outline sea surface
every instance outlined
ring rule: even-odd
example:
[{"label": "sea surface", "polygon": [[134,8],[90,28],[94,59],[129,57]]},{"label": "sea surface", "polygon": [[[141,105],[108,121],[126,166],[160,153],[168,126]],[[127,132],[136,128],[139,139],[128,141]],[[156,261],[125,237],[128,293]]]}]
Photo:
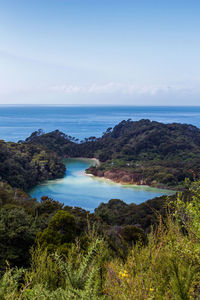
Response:
[{"label": "sea surface", "polygon": [[25,140],[34,130],[42,129],[46,132],[52,131],[57,129],[67,134],[80,139],[84,139],[86,137],[94,136],[99,137],[107,128],[115,126],[119,121],[130,119],[134,120],[147,119],[168,123],[176,122],[192,124],[200,128],[200,107],[153,107],[140,106],[134,107],[123,106],[113,107],[94,106],[92,107],[86,106],[82,107],[74,106],[76,107],[69,106],[63,107],[59,106],[55,107],[45,106],[16,106],[0,106],[0,139],[4,139],[6,141],[12,141]]},{"label": "sea surface", "polygon": [[65,159],[65,163],[67,168],[65,177],[61,179],[51,180],[45,182],[37,186],[30,191],[31,196],[37,198],[38,200],[43,196],[49,196],[52,198],[57,200],[65,205],[81,207],[92,212],[101,202],[107,202],[111,199],[120,199],[129,204],[133,202],[139,204],[147,200],[164,194],[169,195],[173,193],[172,191],[152,188],[145,186],[135,186],[116,184],[108,180],[100,179],[86,175],[84,172],[88,167],[94,163],[94,161],[87,159]]},{"label": "sea surface", "polygon": [[[46,133],[57,129],[67,134],[75,137],[81,140],[87,137],[94,136],[99,137],[108,128],[114,126],[123,120],[131,119],[135,121],[142,119],[148,119],[166,123],[172,123],[174,122],[192,124],[200,128],[200,107],[138,107],[130,107],[126,106],[116,107],[90,106],[77,107],[68,106],[64,107],[58,106],[53,107],[35,106],[0,106],[0,139],[8,141],[17,141],[26,139],[34,130],[43,129]],[[64,178],[45,182],[31,190],[30,194],[39,200],[42,195],[48,196],[65,204],[65,205],[78,206],[88,210],[92,211],[102,202],[107,202],[113,198],[117,198],[129,203],[133,202],[138,204],[154,197],[164,194],[171,194],[171,191],[155,189],[142,186],[124,186],[106,181],[89,177],[84,174],[84,170],[89,167],[92,161],[72,160],[65,161],[67,170]]]}]

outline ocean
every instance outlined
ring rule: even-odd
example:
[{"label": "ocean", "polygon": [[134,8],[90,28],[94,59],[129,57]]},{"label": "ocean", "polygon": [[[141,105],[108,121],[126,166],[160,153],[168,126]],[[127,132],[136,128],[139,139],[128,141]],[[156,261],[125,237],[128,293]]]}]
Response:
[{"label": "ocean", "polygon": [[165,123],[172,123],[174,122],[192,124],[200,128],[200,107],[187,107],[147,106],[87,106],[66,106],[64,107],[58,106],[0,106],[0,139],[17,142],[19,140],[25,140],[34,130],[43,129],[46,133],[57,129],[67,134],[80,139],[84,139],[86,137],[94,136],[99,137],[107,128],[112,127],[119,123],[120,121],[130,119],[134,120],[147,119],[153,120]]}]

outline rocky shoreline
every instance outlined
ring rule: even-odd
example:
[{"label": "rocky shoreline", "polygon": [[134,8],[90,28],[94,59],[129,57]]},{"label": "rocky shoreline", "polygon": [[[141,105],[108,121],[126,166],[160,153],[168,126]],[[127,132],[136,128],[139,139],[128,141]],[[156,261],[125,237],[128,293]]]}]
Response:
[{"label": "rocky shoreline", "polygon": [[90,167],[87,171],[87,174],[91,173],[90,174],[97,177],[103,177],[106,179],[112,180],[113,181],[117,183],[126,184],[145,185],[147,185],[147,183],[140,175],[136,174],[131,174],[125,171],[116,169],[117,170],[109,170],[105,171],[99,170],[94,167]]},{"label": "rocky shoreline", "polygon": [[[99,170],[95,167],[90,167],[85,172],[87,176],[93,176],[104,179],[109,180],[113,182],[122,184],[123,185],[143,185],[148,186],[154,188],[165,189],[169,189],[169,187],[167,187],[163,185],[161,185],[156,182],[150,182],[143,178],[141,174],[135,173],[130,173],[126,171],[117,169],[107,170],[105,171]],[[171,190],[176,190],[174,189],[170,187],[170,191]]]}]

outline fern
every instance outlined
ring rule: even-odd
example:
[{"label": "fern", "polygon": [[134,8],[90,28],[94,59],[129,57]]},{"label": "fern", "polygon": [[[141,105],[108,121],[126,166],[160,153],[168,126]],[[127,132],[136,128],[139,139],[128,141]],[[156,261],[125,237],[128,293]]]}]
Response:
[{"label": "fern", "polygon": [[16,299],[16,295],[18,291],[19,287],[20,284],[19,284],[24,274],[24,269],[11,269],[9,267],[3,276],[0,281],[0,299],[3,300],[14,300]]},{"label": "fern", "polygon": [[[103,254],[99,252],[102,241],[98,239],[92,242],[88,249],[87,254],[78,256],[78,260],[76,263],[73,259],[65,261],[59,256],[55,253],[55,258],[60,269],[65,275],[66,279],[66,288],[71,292],[74,297],[88,297],[91,299],[97,299],[97,297],[100,293],[100,285],[99,280],[100,282],[99,265],[98,266],[99,257]],[[71,253],[72,258],[77,255],[73,253],[75,249],[73,247]]]}]

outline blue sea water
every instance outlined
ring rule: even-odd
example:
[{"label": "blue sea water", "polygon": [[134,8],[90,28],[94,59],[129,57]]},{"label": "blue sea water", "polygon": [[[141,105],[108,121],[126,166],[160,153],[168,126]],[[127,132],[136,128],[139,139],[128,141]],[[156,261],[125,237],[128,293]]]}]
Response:
[{"label": "blue sea water", "polygon": [[[67,134],[75,137],[81,139],[92,136],[99,137],[108,127],[112,127],[123,120],[131,119],[135,121],[142,119],[148,119],[158,121],[165,123],[171,123],[175,122],[192,124],[200,128],[200,107],[107,107],[86,107],[88,106],[80,107],[58,107],[26,106],[8,107],[4,106],[0,106],[0,138],[9,141],[18,141],[26,138],[34,131],[38,129],[42,129],[46,132],[52,131],[58,129]],[[90,165],[91,161],[71,160],[66,161],[67,171],[64,178],[56,180],[44,182],[33,189],[30,194],[39,200],[41,196],[46,195],[67,205],[78,206],[92,211],[102,202],[107,202],[112,198],[118,198],[128,203],[134,202],[138,204],[148,199],[164,194],[170,194],[170,191],[159,190],[146,187],[123,186],[119,184],[112,184],[105,181],[101,181],[88,177],[84,174],[84,170]]]},{"label": "blue sea water", "polygon": [[175,122],[192,124],[200,128],[200,107],[158,107],[134,106],[130,107],[126,106],[111,107],[95,106],[92,107],[86,106],[81,107],[77,106],[74,107],[70,106],[62,107],[58,106],[53,107],[45,106],[0,106],[0,139],[3,139],[7,141],[18,141],[26,138],[34,131],[40,128],[47,132],[57,129],[67,134],[80,139],[91,136],[99,137],[108,127],[112,127],[121,121],[129,119],[135,120],[146,119],[154,120],[166,123],[170,123]]}]

